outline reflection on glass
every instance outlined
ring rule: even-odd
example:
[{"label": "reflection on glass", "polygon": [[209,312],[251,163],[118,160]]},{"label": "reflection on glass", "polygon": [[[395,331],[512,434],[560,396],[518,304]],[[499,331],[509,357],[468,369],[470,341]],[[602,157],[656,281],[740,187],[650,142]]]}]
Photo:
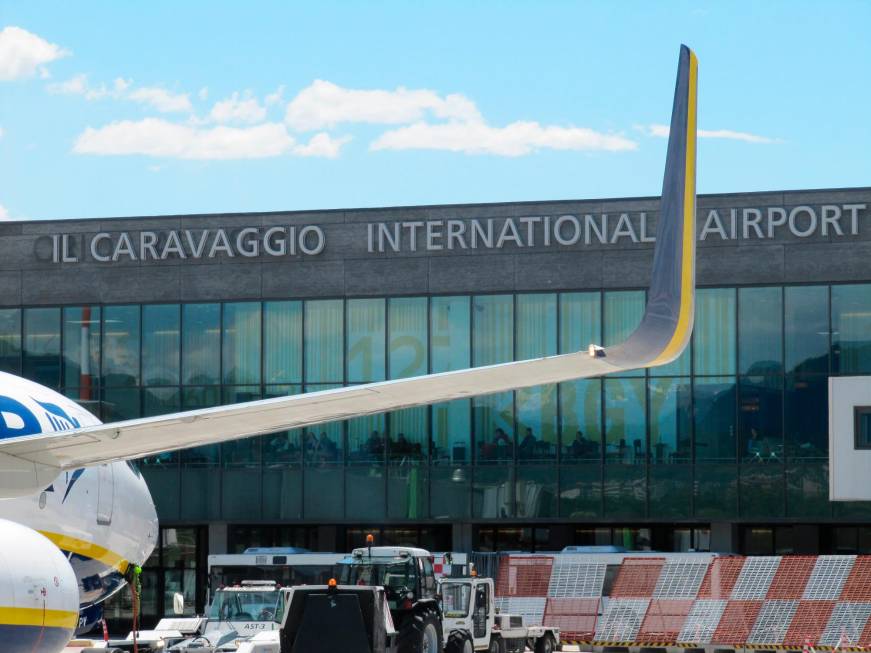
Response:
[{"label": "reflection on glass", "polygon": [[0,370],[14,374],[21,374],[21,309],[0,309]]},{"label": "reflection on glass", "polygon": [[277,301],[263,303],[264,334],[264,383],[299,383],[302,379],[302,303],[298,301]]},{"label": "reflection on glass", "polygon": [[508,362],[513,360],[513,337],[514,333],[513,306],[513,295],[495,295],[493,296],[477,296],[473,298],[473,366],[480,366]]},{"label": "reflection on glass", "polygon": [[646,406],[645,383],[642,379],[610,379],[605,379],[605,463],[640,464],[646,462]]},{"label": "reflection on glass", "polygon": [[697,461],[734,461],[736,456],[736,426],[735,422],[736,404],[735,380],[731,377],[712,377],[695,379],[695,455]]},{"label": "reflection on glass", "polygon": [[783,462],[783,436],[782,421],[783,399],[783,376],[773,377],[741,377],[739,383],[739,398],[738,402],[739,412],[740,445],[739,453],[740,459],[745,462],[762,463]]},{"label": "reflection on glass", "polygon": [[[609,346],[621,343],[639,326],[643,315],[645,299],[645,291],[617,291],[613,292],[606,292],[604,298],[604,346]],[[644,376],[644,370],[632,370],[619,373],[623,376]]]},{"label": "reflection on glass", "polygon": [[428,369],[427,350],[427,298],[394,298],[389,300],[388,308],[389,340],[389,375],[390,379],[412,377],[426,374]]},{"label": "reflection on glass", "polygon": [[745,374],[767,375],[783,373],[782,334],[783,319],[782,300],[782,289],[778,287],[762,287],[758,288],[742,288],[738,290],[739,312],[739,333],[740,373]]},{"label": "reflection on glass", "polygon": [[[339,465],[344,461],[345,451],[344,422],[337,421],[306,428],[302,430],[302,438],[304,458],[307,467],[329,467]],[[323,384],[321,385],[305,385],[305,392],[313,392],[342,387],[337,384]],[[307,496],[306,502],[310,501]]]},{"label": "reflection on glass", "polygon": [[140,306],[107,306],[104,310],[103,335],[103,383],[107,386],[122,386],[137,385],[139,380],[140,359]]},{"label": "reflection on glass", "polygon": [[696,295],[696,312],[693,330],[695,374],[700,375],[734,374],[736,353],[736,310],[735,289],[698,289]]},{"label": "reflection on glass", "polygon": [[240,302],[224,304],[223,327],[223,368],[224,384],[246,384],[259,383],[261,374],[260,366],[261,356],[261,307],[259,302]]},{"label": "reflection on glass", "polygon": [[473,401],[473,420],[478,462],[488,464],[514,460],[514,445],[513,430],[514,424],[513,401],[513,393],[506,392],[497,394],[475,397]]},{"label": "reflection on glass", "polygon": [[102,421],[107,422],[112,422],[137,418],[141,416],[140,399],[140,389],[127,387],[125,388],[105,388],[102,392],[103,396],[102,405]]},{"label": "reflection on glass", "polygon": [[470,341],[470,297],[432,297],[431,302],[431,342],[432,372],[436,373],[467,368],[471,366]]},{"label": "reflection on glass", "polygon": [[[293,429],[291,430],[270,434],[261,437],[261,447],[264,465],[269,466],[284,466],[290,463],[299,463],[302,459],[302,429]],[[301,394],[302,388],[298,385],[270,385],[265,387],[264,398],[268,398]]]},{"label": "reflection on glass", "polygon": [[343,300],[315,300],[305,302],[305,348],[306,382],[311,383],[341,383],[343,379],[343,343],[344,339],[343,324]]},{"label": "reflection on glass", "polygon": [[352,464],[360,463],[373,464],[380,464],[384,462],[389,444],[389,438],[386,428],[385,414],[379,414],[351,419],[347,421],[348,435],[348,461]]},{"label": "reflection on glass", "polygon": [[658,464],[690,462],[691,456],[691,386],[689,378],[659,378],[650,380],[650,425],[651,461]]},{"label": "reflection on glass", "polygon": [[601,405],[601,379],[590,379],[563,383],[559,386],[562,454],[563,461],[580,462],[601,461],[602,453]]},{"label": "reflection on glass", "polygon": [[58,387],[60,382],[60,310],[56,308],[29,308],[24,310],[23,322],[24,334],[23,371],[25,377],[41,384],[54,388]]},{"label": "reflection on glass", "polygon": [[184,304],[182,310],[182,381],[184,385],[209,384],[220,384],[220,355],[220,304]]},{"label": "reflection on glass", "polygon": [[64,332],[63,344],[64,382],[65,388],[81,388],[79,399],[86,401],[96,399],[92,391],[96,389],[99,381],[100,359],[100,307],[68,307],[63,310]]},{"label": "reflection on glass", "polygon": [[417,465],[426,458],[429,439],[427,425],[427,407],[415,407],[394,412],[390,414],[390,432],[387,441],[387,451],[389,460],[393,465],[410,466]]},{"label": "reflection on glass", "polygon": [[589,292],[587,293],[561,293],[559,297],[560,333],[559,353],[569,353],[585,349],[591,344],[601,345],[601,297],[599,292]]},{"label": "reflection on glass", "polygon": [[167,305],[146,305],[142,307],[143,342],[142,346],[143,366],[143,384],[148,385],[178,385],[180,376],[180,310],[178,305],[171,304]]},{"label": "reflection on glass", "polygon": [[377,381],[385,379],[385,301],[381,299],[352,299],[347,301],[347,373],[349,383]]},{"label": "reflection on glass", "polygon": [[837,285],[831,287],[832,321],[832,343],[833,371],[840,373],[871,373],[871,284]]},{"label": "reflection on glass", "polygon": [[432,405],[432,438],[433,442],[432,459],[434,464],[459,465],[465,465],[471,463],[471,405],[470,400],[457,400]]},{"label": "reflection on glass", "polygon": [[803,375],[789,374],[786,379],[785,402],[785,445],[788,459],[805,458],[825,459],[828,454],[828,384],[827,377],[823,375]]},{"label": "reflection on glass", "polygon": [[516,360],[522,360],[557,354],[557,303],[555,294],[521,294],[516,296],[516,329],[517,347]]},{"label": "reflection on glass", "polygon": [[786,364],[786,372],[805,373],[828,373],[829,326],[828,305],[828,288],[824,286],[785,287],[784,307]]},{"label": "reflection on glass", "polygon": [[557,460],[557,430],[556,426],[557,390],[556,384],[521,389],[516,392],[517,426],[518,430],[517,459],[523,462],[548,461]]}]

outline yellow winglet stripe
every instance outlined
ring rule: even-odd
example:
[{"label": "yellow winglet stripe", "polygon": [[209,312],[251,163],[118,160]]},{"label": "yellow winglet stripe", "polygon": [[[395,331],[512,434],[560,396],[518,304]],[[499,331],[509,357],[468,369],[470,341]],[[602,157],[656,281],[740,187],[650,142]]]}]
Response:
[{"label": "yellow winglet stripe", "polygon": [[44,536],[51,541],[62,550],[71,552],[75,554],[87,557],[100,562],[112,568],[118,570],[121,574],[125,573],[130,563],[122,556],[96,544],[61,534],[54,533],[46,531],[38,531]]},{"label": "yellow winglet stripe", "polygon": [[694,265],[692,253],[695,243],[695,182],[696,146],[697,77],[698,63],[695,54],[690,50],[687,116],[687,127],[685,161],[683,233],[681,267],[681,288],[680,307],[677,326],[671,339],[661,354],[653,361],[652,366],[673,360],[685,342],[692,324],[694,307],[693,303]]},{"label": "yellow winglet stripe", "polygon": [[74,629],[78,622],[78,613],[74,612],[36,608],[4,607],[0,606],[0,625],[22,626],[55,628]]}]

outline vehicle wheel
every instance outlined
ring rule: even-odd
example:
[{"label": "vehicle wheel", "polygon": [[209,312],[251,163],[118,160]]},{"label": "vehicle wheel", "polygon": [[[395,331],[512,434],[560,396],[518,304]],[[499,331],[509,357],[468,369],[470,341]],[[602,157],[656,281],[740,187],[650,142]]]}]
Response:
[{"label": "vehicle wheel", "polygon": [[554,642],[552,638],[548,633],[540,638],[536,643],[535,648],[535,653],[553,653],[554,649]]},{"label": "vehicle wheel", "polygon": [[447,639],[445,646],[445,653],[474,653],[473,643],[467,632],[461,631],[452,631]]},{"label": "vehicle wheel", "polygon": [[504,642],[500,637],[492,636],[491,637],[490,645],[488,649],[488,653],[504,653]]},{"label": "vehicle wheel", "polygon": [[399,629],[396,640],[396,653],[442,653],[443,647],[441,623],[435,611],[427,609],[411,615],[404,620]]}]

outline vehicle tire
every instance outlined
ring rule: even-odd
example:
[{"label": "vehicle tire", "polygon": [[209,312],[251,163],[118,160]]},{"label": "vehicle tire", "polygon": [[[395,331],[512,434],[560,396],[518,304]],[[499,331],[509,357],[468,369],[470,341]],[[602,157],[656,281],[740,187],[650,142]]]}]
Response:
[{"label": "vehicle tire", "polygon": [[400,626],[396,639],[396,653],[442,653],[443,645],[441,623],[435,611],[430,609],[426,609],[406,617]]},{"label": "vehicle tire", "polygon": [[488,649],[488,653],[504,653],[505,647],[504,643],[501,637],[495,636],[491,636],[490,644]]},{"label": "vehicle tire", "polygon": [[474,653],[474,648],[473,643],[467,632],[463,631],[452,631],[446,640],[445,649],[445,653]]},{"label": "vehicle tire", "polygon": [[553,639],[550,634],[545,634],[536,642],[535,647],[535,653],[553,653],[554,649],[554,643]]}]

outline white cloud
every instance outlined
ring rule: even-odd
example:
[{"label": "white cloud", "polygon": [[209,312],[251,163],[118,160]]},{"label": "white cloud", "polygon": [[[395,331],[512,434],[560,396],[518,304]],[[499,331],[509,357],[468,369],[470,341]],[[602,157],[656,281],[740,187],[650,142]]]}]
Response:
[{"label": "white cloud", "polygon": [[7,209],[2,205],[0,205],[0,220],[6,220],[10,219],[10,217]]},{"label": "white cloud", "polygon": [[143,87],[130,92],[127,96],[128,99],[148,105],[163,113],[178,112],[191,112],[193,108],[188,94],[175,94],[161,87]]},{"label": "white cloud", "polygon": [[326,128],[342,123],[404,124],[423,119],[428,112],[437,118],[468,121],[480,119],[480,114],[472,101],[462,95],[454,94],[442,97],[430,90],[411,90],[401,87],[392,91],[347,89],[327,81],[317,80],[297,94],[288,104],[285,120],[294,129],[304,131]]},{"label": "white cloud", "polygon": [[62,82],[49,84],[46,88],[49,93],[58,94],[79,95],[84,97],[88,100],[97,100],[109,97],[117,99],[122,98],[130,86],[132,82],[119,77],[115,79],[109,88],[104,83],[97,87],[89,85],[87,75],[80,74]]},{"label": "white cloud", "polygon": [[293,153],[299,156],[310,157],[337,158],[340,152],[342,146],[351,140],[350,136],[335,138],[331,137],[328,133],[320,132],[313,136],[307,144],[294,146]]},{"label": "white cloud", "polygon": [[0,80],[7,81],[32,77],[38,73],[42,77],[48,76],[48,72],[44,65],[68,55],[69,52],[56,45],[51,43],[28,31],[16,26],[8,26],[0,30]]},{"label": "white cloud", "polygon": [[198,98],[203,101],[205,101],[208,97],[208,87],[202,87],[198,92]]},{"label": "white cloud", "polygon": [[208,117],[213,121],[219,123],[241,122],[251,124],[260,122],[266,118],[266,108],[261,105],[257,99],[248,94],[240,98],[239,92],[234,92],[231,97],[215,103]]},{"label": "white cloud", "polygon": [[[699,138],[704,138],[734,140],[751,143],[768,144],[781,142],[780,140],[750,133],[730,130],[703,130],[699,129],[697,133]],[[651,136],[668,138],[671,128],[667,125],[657,124],[651,124],[645,128],[641,127],[642,131],[646,131]]]},{"label": "white cloud", "polygon": [[285,89],[284,85],[280,85],[273,93],[268,94],[265,98],[265,102],[266,106],[272,106],[278,104],[282,102]]},{"label": "white cloud", "polygon": [[207,128],[175,123],[155,118],[147,118],[139,121],[118,121],[100,128],[87,128],[78,138],[73,149],[75,153],[101,155],[140,155],[165,158],[212,160],[251,159],[272,157],[288,154],[296,154],[302,156],[335,156],[344,141],[313,138],[309,145],[298,145],[282,123],[265,123],[250,127],[238,127],[218,126]]},{"label": "white cloud", "polygon": [[481,122],[433,124],[420,122],[409,126],[387,131],[377,138],[369,147],[373,150],[405,150],[414,149],[443,150],[473,154],[491,154],[503,156],[520,156],[543,149],[591,151],[597,150],[614,151],[634,150],[638,146],[635,142],[621,135],[600,133],[588,128],[576,127],[543,126],[536,122],[515,122],[503,127],[493,127]]}]

